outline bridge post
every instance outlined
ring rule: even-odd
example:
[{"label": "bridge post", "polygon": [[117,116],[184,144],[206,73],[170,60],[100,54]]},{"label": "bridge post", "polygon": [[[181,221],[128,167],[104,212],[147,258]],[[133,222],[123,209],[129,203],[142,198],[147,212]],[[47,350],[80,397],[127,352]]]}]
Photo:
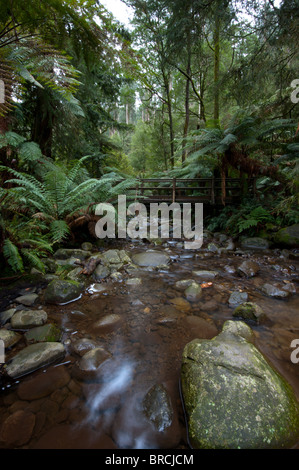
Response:
[{"label": "bridge post", "polygon": [[176,178],[173,178],[172,193],[172,202],[175,202],[176,198]]},{"label": "bridge post", "polygon": [[214,175],[211,182],[212,183],[211,190],[211,204],[214,205],[215,205],[215,180]]}]

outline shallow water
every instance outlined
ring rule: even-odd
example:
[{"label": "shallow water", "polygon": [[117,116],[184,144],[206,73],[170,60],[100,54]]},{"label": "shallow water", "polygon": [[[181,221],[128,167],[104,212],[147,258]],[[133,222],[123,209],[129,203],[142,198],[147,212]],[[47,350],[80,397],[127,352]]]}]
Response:
[{"label": "shallow water", "polygon": [[[110,281],[104,284],[108,289],[100,294],[87,292],[78,300],[63,306],[45,306],[49,321],[54,321],[62,327],[67,354],[62,362],[39,370],[15,382],[4,385],[0,397],[0,424],[16,411],[20,411],[20,423],[29,412],[34,426],[29,441],[19,446],[25,448],[173,448],[188,449],[188,441],[179,389],[179,380],[182,351],[187,342],[197,337],[210,338],[220,331],[224,322],[232,317],[233,309],[227,304],[231,291],[240,290],[248,292],[248,301],[257,302],[263,309],[268,318],[266,324],[259,326],[251,325],[255,333],[257,346],[290,383],[299,399],[299,365],[291,362],[291,341],[299,336],[299,296],[295,294],[287,300],[272,299],[260,293],[259,288],[265,282],[294,282],[298,293],[298,262],[280,258],[270,251],[253,252],[242,256],[235,253],[218,255],[202,251],[197,253],[186,251],[173,241],[165,247],[157,247],[157,251],[166,250],[172,261],[169,268],[161,271],[141,269],[129,276],[142,278],[142,284],[138,286],[127,286],[124,281]],[[169,393],[174,411],[175,423],[171,433],[154,433],[142,414],[142,401],[151,386],[162,383]],[[74,351],[74,343],[81,338],[89,338],[112,355],[94,376],[78,371],[77,363],[80,358]],[[192,276],[192,270],[201,269],[219,271],[219,276],[212,281],[212,285],[204,288],[201,299],[188,304],[183,299],[183,293],[175,288],[175,282],[182,279],[192,278],[200,283],[206,281]],[[224,266],[238,267],[247,256],[259,263],[261,271],[254,278],[245,279],[226,271]],[[98,320],[111,313],[122,317],[112,331],[99,329],[95,325]],[[125,247],[130,254],[148,249],[148,245],[132,244]]]}]

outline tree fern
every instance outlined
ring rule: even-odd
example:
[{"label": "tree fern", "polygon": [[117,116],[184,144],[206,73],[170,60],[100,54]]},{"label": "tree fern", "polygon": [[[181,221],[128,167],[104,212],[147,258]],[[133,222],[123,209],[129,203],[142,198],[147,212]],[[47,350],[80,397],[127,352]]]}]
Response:
[{"label": "tree fern", "polygon": [[7,238],[4,242],[3,247],[3,254],[9,264],[14,272],[22,272],[24,271],[24,267],[23,263],[22,258],[18,249],[15,244],[12,243],[10,239]]}]

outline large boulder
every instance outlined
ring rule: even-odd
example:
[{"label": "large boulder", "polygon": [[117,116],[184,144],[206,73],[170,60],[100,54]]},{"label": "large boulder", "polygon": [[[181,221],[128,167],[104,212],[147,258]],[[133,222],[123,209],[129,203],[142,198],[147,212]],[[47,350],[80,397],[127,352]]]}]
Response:
[{"label": "large boulder", "polygon": [[250,327],[243,322],[235,321],[226,321],[219,335],[210,340],[193,340],[184,347],[181,373],[183,397],[187,416],[190,442],[194,448],[217,449],[240,449],[289,448],[299,440],[299,405],[291,388],[279,373],[271,367],[253,343],[253,333]]},{"label": "large boulder", "polygon": [[159,267],[167,265],[170,261],[170,257],[166,254],[162,252],[154,250],[147,250],[147,251],[139,253],[136,254],[132,256],[132,259],[135,264],[142,267]]},{"label": "large boulder", "polygon": [[270,245],[269,241],[266,239],[259,237],[251,237],[247,238],[244,238],[241,242],[241,247],[244,249],[253,249],[257,250],[268,249]]},{"label": "large boulder", "polygon": [[287,227],[281,229],[275,234],[274,241],[276,244],[292,248],[299,247],[299,224],[294,224],[294,225]]}]

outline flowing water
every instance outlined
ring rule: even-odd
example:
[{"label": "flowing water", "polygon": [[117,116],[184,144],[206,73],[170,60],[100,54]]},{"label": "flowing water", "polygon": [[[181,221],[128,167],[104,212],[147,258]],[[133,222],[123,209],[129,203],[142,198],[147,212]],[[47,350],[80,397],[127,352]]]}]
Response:
[{"label": "flowing water", "polygon": [[[85,448],[106,449],[169,448],[188,449],[188,440],[179,388],[180,367],[183,348],[191,340],[197,337],[210,338],[220,331],[224,322],[232,317],[233,309],[228,303],[230,293],[237,290],[247,292],[249,301],[257,302],[263,309],[269,320],[263,325],[251,325],[254,330],[258,347],[293,387],[299,400],[299,364],[293,364],[290,358],[292,350],[291,341],[299,336],[299,296],[295,293],[287,300],[272,299],[261,293],[259,287],[266,282],[293,282],[298,291],[298,262],[280,257],[272,251],[258,251],[247,254],[235,253],[218,255],[203,250],[199,252],[185,251],[180,243],[171,242],[156,250],[165,252],[172,258],[169,268],[161,271],[141,269],[131,277],[139,277],[142,281],[141,285],[129,286],[123,281],[110,281],[105,284],[107,290],[102,293],[87,292],[78,300],[63,306],[45,306],[49,320],[61,326],[63,333],[62,341],[65,345],[67,353],[63,361],[43,368],[16,381],[3,385],[0,397],[0,426],[13,413],[25,422],[33,422],[29,441],[19,446],[25,448]],[[143,397],[155,384],[162,384],[169,394],[174,412],[171,432],[154,432],[142,410]],[[74,346],[85,337],[111,354],[96,374],[84,373],[78,367],[79,355]],[[196,302],[185,302],[184,293],[175,288],[175,281],[192,278],[198,281],[192,273],[196,269],[216,270],[220,274],[209,284],[203,279],[202,297]],[[260,270],[257,276],[245,280],[232,271],[247,257],[258,262]],[[97,329],[98,320],[111,314],[120,316],[112,329]],[[134,243],[125,247],[130,255],[148,249],[147,245]]]}]

